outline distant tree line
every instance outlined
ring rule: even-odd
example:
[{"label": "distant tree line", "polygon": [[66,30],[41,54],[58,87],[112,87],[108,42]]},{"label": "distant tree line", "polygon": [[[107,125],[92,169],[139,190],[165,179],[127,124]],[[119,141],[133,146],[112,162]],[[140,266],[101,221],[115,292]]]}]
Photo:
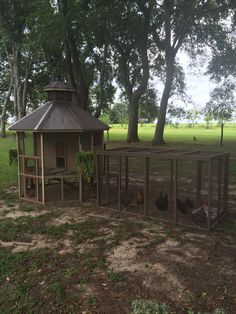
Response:
[{"label": "distant tree line", "polygon": [[[6,136],[5,129],[9,117],[21,118],[40,104],[44,98],[42,87],[49,82],[55,80],[67,80],[74,87],[78,104],[98,118],[107,116],[111,122],[128,123],[127,142],[139,142],[138,129],[138,121],[150,122],[157,121],[153,142],[154,146],[164,144],[164,127],[170,114],[181,120],[185,114],[184,109],[170,101],[174,95],[186,99],[185,72],[178,62],[178,53],[183,50],[193,61],[208,56],[208,73],[217,85],[204,111],[206,119],[228,119],[235,109],[233,80],[236,70],[236,41],[234,36],[236,21],[236,6],[234,0],[103,0],[40,0],[0,0],[0,93],[1,137]],[[164,86],[157,95],[155,91],[156,79]],[[118,89],[122,94],[119,102],[115,101]],[[189,119],[194,119],[194,112]]]}]

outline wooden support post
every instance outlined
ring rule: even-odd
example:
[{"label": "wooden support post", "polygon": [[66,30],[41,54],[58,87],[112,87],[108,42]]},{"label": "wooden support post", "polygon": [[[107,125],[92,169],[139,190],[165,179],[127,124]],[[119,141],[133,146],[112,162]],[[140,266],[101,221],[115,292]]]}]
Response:
[{"label": "wooden support post", "polygon": [[110,172],[109,161],[109,157],[107,154],[105,161],[106,159],[106,174],[105,172],[106,180],[106,202],[109,202],[110,200],[110,192],[109,194],[110,186]]},{"label": "wooden support post", "polygon": [[118,209],[121,210],[121,158],[122,157],[118,156]]},{"label": "wooden support post", "polygon": [[43,134],[41,131],[40,135],[40,139],[41,151],[41,160],[42,176],[42,202],[44,205],[45,201],[45,188],[44,171],[44,147]]},{"label": "wooden support post", "polygon": [[212,210],[212,159],[209,159],[208,164],[208,231],[212,230],[211,229],[212,221],[211,222]]},{"label": "wooden support post", "polygon": [[100,183],[101,185],[100,170],[100,156],[98,155],[96,155],[96,174],[97,190],[97,206],[100,206],[101,204],[101,188]]},{"label": "wooden support post", "polygon": [[126,155],[125,160],[125,191],[128,196],[128,183],[129,185],[128,175],[129,171],[128,167],[129,167],[128,157]]},{"label": "wooden support post", "polygon": [[173,161],[171,158],[170,163],[170,203],[172,207],[173,201]]},{"label": "wooden support post", "polygon": [[36,182],[36,199],[38,203],[39,201],[39,180],[38,175],[35,180]]},{"label": "wooden support post", "polygon": [[145,158],[144,173],[144,215],[147,216],[148,206],[148,202],[149,186],[149,158]]},{"label": "wooden support post", "polygon": [[224,161],[224,180],[223,201],[223,209],[225,213],[227,211],[228,203],[228,187],[229,175],[229,171],[230,157],[228,153]]},{"label": "wooden support post", "polygon": [[174,217],[174,222],[177,223],[177,175],[178,177],[177,168],[177,161],[175,158],[173,161],[173,177],[174,181],[173,188],[173,201]]},{"label": "wooden support post", "polygon": [[[79,174],[79,201],[82,202],[83,200],[83,179],[81,174]],[[83,151],[82,150],[81,135],[80,133],[79,138],[79,152]]]},{"label": "wooden support post", "polygon": [[79,201],[82,202],[83,200],[83,179],[81,173],[79,176]]},{"label": "wooden support post", "polygon": [[21,191],[22,187],[21,184],[20,169],[21,168],[20,163],[21,161],[19,155],[20,157],[20,152],[19,139],[20,141],[19,136],[19,132],[16,133],[17,145],[17,157],[18,173],[18,195],[20,199],[21,195]]},{"label": "wooden support post", "polygon": [[62,176],[61,181],[61,200],[63,203],[64,199],[64,180]]},{"label": "wooden support post", "polygon": [[220,157],[218,160],[218,202],[217,215],[217,219],[220,215],[221,203],[222,197],[221,199],[222,189],[221,187],[222,183],[222,160]]},{"label": "wooden support post", "polygon": [[197,161],[197,185],[196,194],[197,206],[200,206],[201,202],[201,197],[202,181],[202,163],[201,161]]}]

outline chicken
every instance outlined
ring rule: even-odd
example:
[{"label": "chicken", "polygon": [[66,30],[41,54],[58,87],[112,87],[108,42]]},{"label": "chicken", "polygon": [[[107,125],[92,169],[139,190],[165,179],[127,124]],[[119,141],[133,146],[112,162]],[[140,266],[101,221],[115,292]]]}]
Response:
[{"label": "chicken", "polygon": [[155,204],[157,208],[161,211],[166,211],[168,208],[168,196],[166,192],[160,191],[160,192],[157,199],[155,200]]},{"label": "chicken", "polygon": [[176,202],[176,206],[177,208],[181,213],[186,215],[188,213],[194,208],[194,205],[192,201],[188,198],[187,198],[185,202],[184,202],[177,198]]},{"label": "chicken", "polygon": [[137,206],[145,204],[144,203],[144,193],[142,189],[139,189],[136,195],[135,200]]},{"label": "chicken", "polygon": [[186,202],[187,203],[185,203],[188,210],[192,211],[193,207],[194,209],[194,204],[192,200],[190,199],[188,198],[190,197],[187,197]]}]

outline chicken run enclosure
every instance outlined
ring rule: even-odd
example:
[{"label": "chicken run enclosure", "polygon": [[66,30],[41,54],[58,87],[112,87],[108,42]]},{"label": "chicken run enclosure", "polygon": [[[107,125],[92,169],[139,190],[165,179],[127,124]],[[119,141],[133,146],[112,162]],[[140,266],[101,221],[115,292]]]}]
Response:
[{"label": "chicken run enclosure", "polygon": [[221,153],[201,151],[185,151],[169,149],[128,148],[123,148],[100,151],[96,152],[96,158],[97,206],[127,212],[157,219],[168,222],[200,228],[204,228],[209,230],[215,226],[227,211],[229,166],[230,153]]}]

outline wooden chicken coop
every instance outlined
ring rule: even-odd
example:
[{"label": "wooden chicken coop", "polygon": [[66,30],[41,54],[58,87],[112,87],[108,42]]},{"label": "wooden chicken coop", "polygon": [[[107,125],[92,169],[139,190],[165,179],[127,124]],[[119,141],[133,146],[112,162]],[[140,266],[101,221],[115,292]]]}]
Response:
[{"label": "wooden chicken coop", "polygon": [[229,161],[230,153],[221,153],[202,151],[197,150],[191,151],[185,151],[169,149],[163,149],[128,147],[96,152],[97,176],[97,202],[98,206],[136,214],[178,224],[200,228],[205,228],[209,230],[220,220],[227,211],[228,193]]},{"label": "wooden chicken coop", "polygon": [[15,123],[10,129],[17,132],[18,146],[18,165],[19,187],[19,198],[38,203],[43,203],[53,201],[73,201],[77,200],[82,201],[84,196],[82,177],[78,175],[76,160],[76,153],[83,151],[89,151],[93,152],[104,149],[103,136],[104,130],[108,130],[109,127],[101,122],[79,106],[74,99],[74,90],[67,84],[60,81],[49,83],[44,89],[48,96],[48,100],[40,107]]}]

